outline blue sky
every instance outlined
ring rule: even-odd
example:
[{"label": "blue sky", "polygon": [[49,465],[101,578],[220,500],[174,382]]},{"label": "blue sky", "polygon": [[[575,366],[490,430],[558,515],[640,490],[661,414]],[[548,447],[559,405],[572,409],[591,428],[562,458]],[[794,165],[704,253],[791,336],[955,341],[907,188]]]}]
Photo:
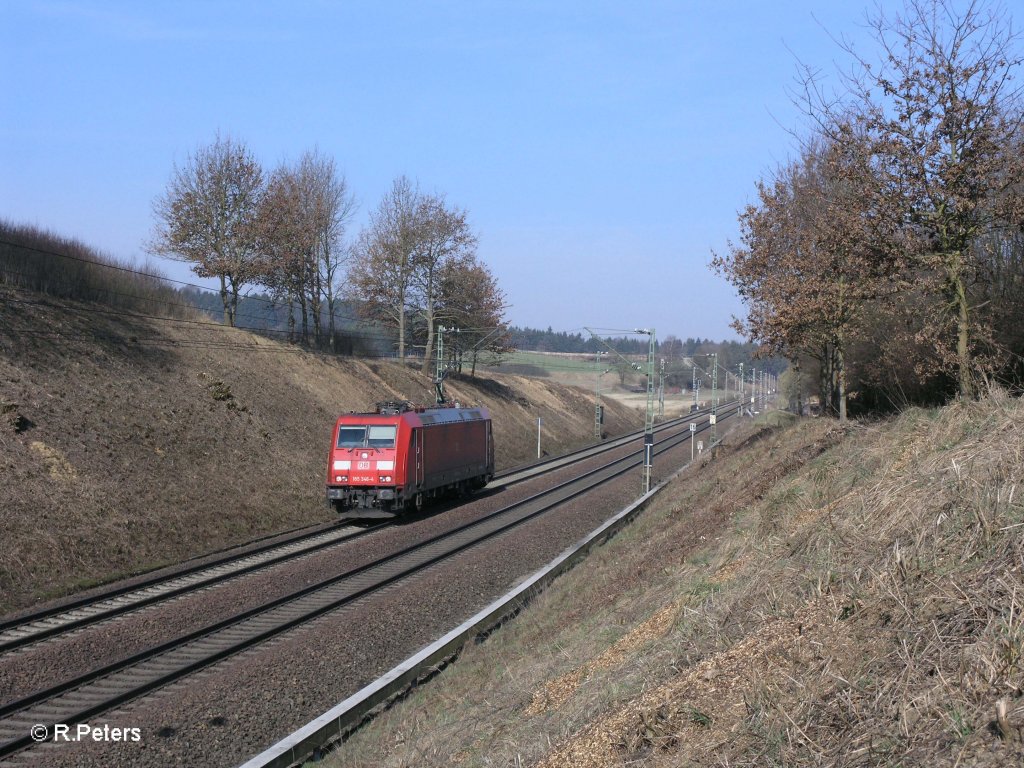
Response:
[{"label": "blue sky", "polygon": [[[173,165],[220,132],[244,141],[269,169],[315,147],[334,158],[360,201],[353,236],[397,175],[404,174],[467,211],[480,240],[479,252],[508,296],[512,324],[560,329],[656,327],[659,336],[735,338],[729,319],[744,310],[730,286],[706,268],[713,252],[737,237],[736,212],[752,199],[755,181],[791,155],[802,119],[792,101],[798,59],[831,74],[847,59],[830,35],[864,39],[864,4],[797,2],[388,2],[117,2],[0,0],[0,217],[76,237],[115,257],[142,262],[153,223],[152,201],[165,187]],[[175,279],[195,280],[183,265],[161,261],[161,269]]]}]

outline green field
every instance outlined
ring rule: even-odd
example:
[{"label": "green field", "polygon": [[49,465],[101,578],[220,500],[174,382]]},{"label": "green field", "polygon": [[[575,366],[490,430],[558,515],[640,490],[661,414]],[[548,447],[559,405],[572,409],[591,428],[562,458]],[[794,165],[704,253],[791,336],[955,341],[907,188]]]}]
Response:
[{"label": "green field", "polygon": [[596,365],[593,354],[585,354],[548,353],[531,351],[516,350],[507,355],[503,356],[502,366],[515,365],[531,365],[552,372],[591,372],[596,373]]}]

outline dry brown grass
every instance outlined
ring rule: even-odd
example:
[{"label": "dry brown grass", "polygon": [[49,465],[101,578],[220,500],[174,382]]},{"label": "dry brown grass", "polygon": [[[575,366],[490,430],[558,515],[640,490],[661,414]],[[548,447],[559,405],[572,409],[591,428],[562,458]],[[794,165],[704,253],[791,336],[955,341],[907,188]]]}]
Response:
[{"label": "dry brown grass", "polygon": [[893,421],[854,426],[844,435],[822,420],[771,431],[736,432],[717,460],[677,486],[631,527],[554,585],[514,622],[340,748],[334,765],[648,765],[996,766],[1024,764],[1024,502],[1024,403],[998,395],[984,402],[908,412]]},{"label": "dry brown grass", "polygon": [[[127,310],[149,314],[182,317],[199,316],[191,307],[183,306],[180,298],[172,288],[161,279],[159,269],[148,263],[141,270],[98,252],[81,242],[30,226],[16,225],[0,219],[0,284],[27,290],[20,298],[35,302],[44,295],[66,299],[93,302],[108,309]],[[37,331],[48,330],[46,326],[40,326]]]},{"label": "dry brown grass", "polygon": [[[100,313],[95,304],[52,302],[48,308],[8,300],[26,295],[0,286],[0,611],[24,606],[38,599],[292,527],[329,519],[323,495],[327,435],[338,413],[371,408],[377,400],[396,398],[431,403],[434,385],[413,368],[394,363],[309,355],[283,344],[212,324],[171,323]],[[543,449],[555,453],[591,441],[594,404],[587,393],[520,377],[499,375],[492,378],[451,380],[448,392],[465,404],[487,404],[492,413],[499,467],[530,461],[536,450],[536,416],[544,418]],[[609,408],[609,430],[615,434],[637,428],[636,415],[625,408]]]}]

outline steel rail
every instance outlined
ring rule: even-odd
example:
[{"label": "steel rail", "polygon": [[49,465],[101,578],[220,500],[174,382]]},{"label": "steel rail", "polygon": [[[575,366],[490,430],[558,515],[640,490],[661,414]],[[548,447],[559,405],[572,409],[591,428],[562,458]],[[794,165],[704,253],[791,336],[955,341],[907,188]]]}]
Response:
[{"label": "steel rail", "polygon": [[[635,452],[559,485],[517,502],[484,518],[467,523],[377,560],[191,633],[0,707],[0,717],[7,719],[6,732],[23,733],[0,745],[0,757],[19,751],[34,742],[27,732],[31,724],[37,722],[74,724],[182,678],[198,670],[350,603],[387,585],[411,575],[523,523],[638,466],[642,461]],[[412,558],[414,562],[365,586],[358,586],[347,594],[304,610],[297,616],[274,619],[269,616],[273,611],[319,592],[326,593],[333,587],[391,563],[398,563],[403,558]],[[102,700],[81,707],[82,696],[89,698],[86,686],[102,679],[104,690],[114,683],[109,676],[130,669],[133,679],[146,675],[139,667],[150,661],[161,670],[150,673],[148,679],[110,696],[104,691]],[[225,643],[213,652],[204,652],[200,658],[189,658],[187,646],[202,640],[208,646],[214,635],[261,616],[271,624],[243,634],[241,639],[226,638]],[[478,528],[485,531],[416,561],[412,556],[440,543],[457,539],[459,535]],[[693,435],[688,429],[660,444],[658,454],[676,447]],[[55,718],[54,710],[61,711],[59,696],[73,693],[74,707]],[[160,658],[178,651],[185,653],[170,672],[165,670],[169,660]],[[525,513],[504,522],[498,520],[526,507]],[[45,704],[36,715],[29,710],[37,704]],[[530,512],[527,506],[538,501],[540,506]],[[700,432],[710,427],[706,422]]]},{"label": "steel rail", "polygon": [[[610,538],[637,516],[655,496],[693,463],[687,462],[674,471],[646,494],[635,500],[507,592],[435,641],[425,646],[356,692],[243,763],[238,768],[295,768],[320,759],[337,744],[370,720],[381,704],[392,701],[453,659],[468,642],[481,640],[522,609],[557,578],[580,561],[594,548]],[[711,443],[712,449],[720,443],[720,439]]]},{"label": "steel rail", "polygon": [[[207,569],[218,567],[236,560],[293,544],[303,539],[321,534],[324,530],[302,533],[282,541],[264,545],[245,553],[223,554],[260,541],[304,530],[314,526],[304,526],[281,532],[184,560],[182,564],[208,557],[224,554],[224,556],[205,563],[187,567],[179,571],[150,578],[133,584],[116,587],[94,595],[85,597],[0,622],[0,633],[77,609],[90,606],[103,600],[116,598],[134,591],[139,591]],[[332,522],[326,530],[339,525]]]},{"label": "steel rail", "polygon": [[[524,474],[523,480],[531,478],[559,468],[568,464],[565,459],[577,456],[581,458],[597,455],[605,451],[620,447],[643,436],[645,430],[641,429],[609,440],[590,444],[581,448],[556,456],[524,464],[496,474],[489,487],[501,487],[509,483],[499,482],[506,478],[519,474]],[[710,414],[713,408],[707,407],[661,423],[655,427],[654,433],[660,432],[682,423],[687,423],[694,418]],[[717,406],[721,408],[735,407],[738,401],[730,401]]]},{"label": "steel rail", "polygon": [[[83,628],[92,624],[129,613],[160,602],[191,593],[344,543],[348,543],[371,532],[374,528],[360,529],[340,524],[326,530],[306,535],[266,548],[195,568],[157,581],[150,585],[99,597],[74,608],[46,615],[39,619],[30,619],[0,631],[0,653],[6,652]],[[291,549],[304,540],[310,540],[309,545]],[[111,605],[101,606],[108,601],[114,601]],[[174,587],[174,582],[184,582]],[[239,567],[230,568],[233,563]]]},{"label": "steel rail", "polygon": [[[167,600],[306,555],[365,534],[366,530],[339,538],[330,538],[330,534],[345,524],[337,524],[324,530],[304,533],[245,552],[228,555],[197,565],[130,585],[119,587],[0,623],[0,654],[57,636]],[[536,463],[501,473],[496,480],[522,474],[522,478],[510,482],[489,484],[492,490],[569,466],[573,463],[626,445],[642,435],[644,431],[640,430],[607,442],[595,444]],[[709,409],[704,409],[659,425],[655,432],[667,430],[696,416],[705,415]],[[298,549],[290,548],[304,540],[312,540],[328,535],[326,540]],[[249,565],[222,571],[225,566],[246,561],[257,559]],[[226,552],[255,543],[250,542],[221,550]],[[183,580],[187,582],[176,587],[160,588]],[[280,555],[259,559],[273,551],[281,551]],[[112,605],[101,607],[106,601],[117,601]],[[254,541],[270,538],[283,534],[274,534]],[[205,572],[211,572],[208,577],[198,577]],[[191,559],[206,558],[210,554]]]}]

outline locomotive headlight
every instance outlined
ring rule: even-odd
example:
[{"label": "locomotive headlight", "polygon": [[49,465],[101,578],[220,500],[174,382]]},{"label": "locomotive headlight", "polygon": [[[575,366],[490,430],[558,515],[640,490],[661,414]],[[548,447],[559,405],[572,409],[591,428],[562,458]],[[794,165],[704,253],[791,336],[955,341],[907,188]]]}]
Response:
[{"label": "locomotive headlight", "polygon": [[338,470],[351,470],[351,460],[335,460],[333,463],[333,469],[337,471]]},{"label": "locomotive headlight", "polygon": [[347,482],[348,478],[347,476],[339,475],[338,474],[335,478],[336,483],[337,482]]},{"label": "locomotive headlight", "polygon": [[391,482],[393,478],[389,475],[385,476],[386,475],[380,475],[379,478],[380,482]]}]

